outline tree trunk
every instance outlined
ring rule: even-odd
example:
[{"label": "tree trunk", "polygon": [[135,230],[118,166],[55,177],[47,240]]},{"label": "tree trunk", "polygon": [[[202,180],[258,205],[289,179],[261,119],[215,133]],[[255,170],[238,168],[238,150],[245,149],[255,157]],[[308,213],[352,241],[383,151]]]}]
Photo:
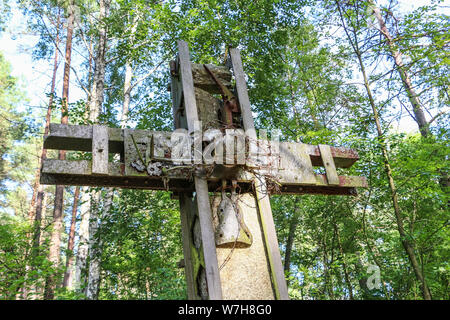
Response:
[{"label": "tree trunk", "polygon": [[[54,268],[58,268],[60,257],[60,250],[61,234],[63,227],[63,210],[64,190],[64,186],[60,185],[56,185],[53,218],[53,229],[51,234],[51,238],[49,254],[49,260],[53,263]],[[73,4],[71,2],[68,9],[67,32],[64,72],[62,98],[63,99],[62,106],[61,124],[68,124],[68,109],[69,87],[70,68],[72,47],[72,41],[74,22]],[[54,291],[56,284],[53,274],[47,278],[46,290],[44,294],[44,299],[54,299]],[[61,160],[65,160],[66,152],[60,149],[58,158]]]},{"label": "tree trunk", "polygon": [[323,275],[324,283],[324,295],[328,294],[328,296],[332,301],[334,298],[333,289],[332,278],[332,274],[330,273],[329,266],[329,261],[328,257],[326,241],[326,236],[321,239],[322,248],[323,252],[323,259],[322,264],[323,262],[324,277]]},{"label": "tree trunk", "polygon": [[410,77],[405,68],[402,57],[402,53],[398,50],[388,29],[382,16],[379,8],[375,6],[373,0],[368,0],[372,10],[379,24],[380,28],[380,33],[384,36],[386,40],[391,54],[393,58],[398,71],[400,76],[402,80],[403,86],[407,93],[408,98],[411,104],[414,115],[413,118],[418,125],[420,132],[423,137],[427,137],[431,135],[429,128],[429,125],[426,119],[424,114],[423,107],[416,92],[414,88]]},{"label": "tree trunk", "polygon": [[133,70],[131,64],[131,62],[127,58],[125,69],[124,90],[124,99],[122,109],[122,113],[120,123],[121,124],[121,128],[124,128],[126,124],[128,117],[129,107],[131,99],[131,91],[132,87],[131,85],[131,81],[133,74]]},{"label": "tree trunk", "polygon": [[74,287],[78,293],[83,293],[86,286],[87,270],[87,262],[89,242],[89,231],[90,209],[91,194],[88,192],[88,188],[84,187],[81,191],[81,199],[80,212],[81,220],[79,228],[79,237],[78,246],[75,269],[74,282]]},{"label": "tree trunk", "polygon": [[[299,223],[299,208],[300,202],[299,197],[296,197],[295,204],[294,212],[289,223],[289,232],[287,241],[286,246],[285,256],[284,263],[284,268],[285,274],[289,275],[290,270],[291,256],[293,244],[295,237],[295,232],[297,227]],[[287,281],[289,285],[289,280],[287,280]]]},{"label": "tree trunk", "polygon": [[[45,191],[44,186],[39,183],[40,177],[40,169],[42,162],[46,159],[47,149],[42,148],[37,170],[36,169],[35,180],[32,199],[28,216],[29,216],[30,222],[34,224],[33,243],[33,248],[35,249],[39,247],[40,239],[40,226],[42,217],[43,201]],[[51,113],[53,102],[53,98],[55,91],[56,81],[56,77],[58,66],[58,57],[59,31],[60,17],[58,13],[55,42],[55,49],[53,69],[51,84],[51,93],[49,98],[49,102],[45,119],[44,132],[44,136],[48,135],[51,118]]]},{"label": "tree trunk", "polygon": [[[97,231],[102,227],[96,220],[90,227],[91,238],[89,255],[90,259],[89,268],[89,276],[87,288],[87,298],[91,300],[97,300],[98,298],[100,283],[101,259],[103,248],[103,242],[101,238],[101,233]],[[103,214],[101,218],[102,221],[105,221],[109,215],[113,199],[113,189],[107,189],[107,194],[105,198],[104,206],[102,209]],[[92,209],[98,212],[98,208],[94,208]]]},{"label": "tree trunk", "polygon": [[72,216],[69,235],[67,251],[66,266],[66,270],[64,275],[63,286],[65,288],[70,288],[72,285],[72,274],[73,254],[75,235],[76,218],[79,198],[80,188],[78,185],[75,190],[73,205],[72,212]]},{"label": "tree trunk", "polygon": [[353,290],[349,275],[344,251],[341,243],[339,229],[337,224],[335,220],[334,223],[334,227],[336,235],[338,247],[343,260],[342,267],[343,265],[344,276],[348,291],[349,291],[349,296],[350,300],[354,300],[353,294]]},{"label": "tree trunk", "polygon": [[[397,48],[381,14],[380,9],[374,5],[373,0],[368,0],[372,10],[380,26],[380,33],[385,37],[388,44],[389,50],[393,58],[401,79],[414,113],[413,119],[417,124],[422,137],[426,138],[432,135],[429,127],[433,119],[428,122],[427,121],[423,110],[424,108],[417,93],[416,93],[410,77],[405,68],[402,57],[402,53]],[[440,177],[439,182],[443,190],[447,193],[447,190],[450,185],[450,178],[448,174],[445,170],[438,170]]]},{"label": "tree trunk", "polygon": [[424,276],[417,260],[412,244],[408,241],[406,233],[404,229],[400,208],[398,204],[397,192],[392,174],[386,145],[378,113],[369,83],[364,64],[362,60],[362,54],[359,48],[355,30],[353,30],[355,39],[354,42],[349,34],[346,26],[344,22],[340,5],[338,1],[336,1],[337,5],[342,21],[344,29],[357,57],[363,78],[364,82],[364,86],[366,90],[376,126],[379,142],[380,151],[381,151],[388,182],[391,193],[391,197],[398,230],[400,236],[400,240],[409,259],[417,279],[421,284],[422,295],[425,300],[431,300],[431,294],[429,290]]},{"label": "tree trunk", "polygon": [[413,246],[407,239],[407,235],[404,229],[403,222],[397,197],[397,192],[393,177],[385,142],[378,115],[369,85],[360,54],[358,57],[363,75],[366,89],[368,93],[371,106],[376,124],[378,135],[380,141],[379,146],[382,152],[385,170],[388,179],[388,183],[390,188],[393,207],[401,242],[409,258],[415,274],[418,280],[421,284],[422,293],[424,299],[428,300],[432,299],[423,274],[422,273],[414,251]]},{"label": "tree trunk", "polygon": [[[100,24],[99,31],[99,35],[95,60],[93,84],[91,92],[91,98],[89,118],[94,123],[98,122],[98,117],[101,111],[104,98],[104,85],[106,69],[107,30],[107,26],[104,20],[109,14],[110,0],[100,0],[100,13],[99,18]],[[100,256],[101,252],[98,247],[102,244],[97,242],[99,238],[97,231],[99,227],[99,219],[98,210],[100,198],[100,192],[95,192],[96,194],[92,196],[89,227],[89,263],[86,295],[88,299],[97,299],[98,295],[100,278]]]},{"label": "tree trunk", "polygon": [[104,96],[104,86],[106,67],[106,60],[107,38],[107,28],[106,23],[104,20],[109,14],[110,0],[99,0],[100,8],[99,21],[100,25],[99,30],[99,35],[96,54],[95,61],[94,71],[94,75],[91,98],[90,109],[89,117],[91,121],[96,122],[98,121],[98,117],[100,113],[103,102]]}]

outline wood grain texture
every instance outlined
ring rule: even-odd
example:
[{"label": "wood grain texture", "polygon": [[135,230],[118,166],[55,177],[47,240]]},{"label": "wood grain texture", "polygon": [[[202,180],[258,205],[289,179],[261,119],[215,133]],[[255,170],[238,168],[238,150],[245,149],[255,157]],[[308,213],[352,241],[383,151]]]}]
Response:
[{"label": "wood grain texture", "polygon": [[[267,191],[267,185],[264,177],[254,178],[254,184],[260,217],[262,224],[265,239],[265,243],[272,276],[275,293],[277,299],[285,300],[289,300],[288,292],[279,250],[278,243],[270,203],[269,195]],[[240,106],[245,132],[250,135],[250,139],[256,139],[256,135],[253,116],[251,110],[247,87],[240,54],[239,49],[230,49],[231,62],[235,78],[236,84],[237,94]]]},{"label": "wood grain texture", "polygon": [[326,172],[327,180],[329,185],[339,185],[339,179],[334,162],[331,152],[330,146],[321,144],[320,143],[319,148],[321,155],[322,161],[324,165]]},{"label": "wood grain texture", "polygon": [[[86,151],[90,152],[92,149],[92,126],[67,125],[52,123],[50,126],[50,134],[44,137],[44,148],[49,149],[55,149],[81,151]],[[348,168],[360,158],[355,150],[343,147],[336,147],[330,146],[331,153],[333,157],[336,167]],[[108,128],[109,142],[109,153],[116,153],[123,152],[123,135],[123,130],[119,128]],[[306,153],[310,156],[311,160],[313,166],[323,166],[320,150],[318,146],[305,144]],[[170,135],[170,132],[154,131],[148,130],[148,134]],[[281,142],[280,145],[286,144],[292,142]]]},{"label": "wood grain texture", "polygon": [[[215,246],[214,233],[212,223],[212,215],[209,201],[208,186],[206,179],[197,175],[194,180],[197,199],[197,203],[202,239],[205,266],[206,278],[207,282],[209,299],[214,300],[222,300],[222,295],[220,277]],[[197,128],[195,127],[198,116],[192,74],[188,44],[183,41],[178,41],[179,56],[180,62],[180,74],[182,83],[184,102],[186,113],[188,128],[189,133],[194,133]]]},{"label": "wood grain texture", "polygon": [[94,125],[92,129],[93,134],[92,135],[92,175],[108,175],[108,165],[109,149],[108,144],[109,140],[108,131],[108,127],[100,125]]},{"label": "wood grain texture", "polygon": [[[265,251],[264,237],[259,217],[255,198],[252,193],[245,193],[238,196],[238,204],[245,224],[251,232],[253,239],[252,245],[247,248],[216,248],[219,264],[220,265],[224,264],[220,272],[224,300],[271,300],[275,299],[274,290],[272,284],[270,268]],[[213,219],[215,228],[219,224],[218,219],[218,209],[221,199],[221,195],[217,194],[211,198],[213,210]]]},{"label": "wood grain texture", "polygon": [[[41,172],[44,177],[43,184],[55,184],[51,181],[62,181],[66,179],[75,185],[81,185],[90,186],[95,185],[112,187],[133,188],[133,187],[146,189],[161,190],[166,189],[161,181],[161,177],[155,176],[149,176],[145,174],[133,175],[125,175],[124,164],[114,163],[108,163],[108,176],[104,177],[92,175],[91,166],[91,161],[87,160],[77,160],[77,161],[53,159],[44,159]],[[364,188],[368,186],[366,178],[357,176],[339,176],[339,186],[328,186],[327,180],[325,175],[315,175],[315,185],[304,184],[300,181],[296,181],[291,174],[289,179],[277,181],[284,187],[289,188],[291,194],[297,192],[300,194],[307,193],[308,190],[316,190],[312,193],[324,194],[320,192],[320,188],[334,188],[335,192],[332,194],[339,194],[339,188],[354,188],[359,187]],[[169,190],[177,190],[192,191],[193,189],[189,171],[185,167],[167,172],[167,176],[169,179]],[[251,182],[254,177],[249,173],[239,169],[235,178],[237,182],[246,188]],[[209,190],[214,191],[221,178],[220,172],[216,173],[214,170],[212,174],[208,179]],[[280,193],[284,193],[283,188]]]},{"label": "wood grain texture", "polygon": [[192,238],[191,227],[193,216],[194,216],[192,200],[192,195],[189,193],[179,193],[180,213],[180,217],[182,232],[183,251],[184,255],[185,269],[185,276],[187,284],[187,292],[189,300],[197,300],[198,296],[196,292],[196,287],[194,273],[194,258],[191,251]]}]

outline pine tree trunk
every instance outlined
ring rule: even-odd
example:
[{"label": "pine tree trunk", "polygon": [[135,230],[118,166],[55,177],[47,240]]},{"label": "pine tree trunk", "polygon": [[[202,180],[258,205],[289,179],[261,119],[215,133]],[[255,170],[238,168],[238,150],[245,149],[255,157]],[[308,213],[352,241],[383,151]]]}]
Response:
[{"label": "pine tree trunk", "polygon": [[[58,268],[60,259],[60,249],[61,235],[63,228],[63,217],[64,185],[56,185],[53,216],[53,227],[51,235],[49,254],[49,260],[53,263],[54,268]],[[65,59],[62,96],[62,107],[61,124],[68,124],[68,109],[69,87],[70,68],[72,48],[72,41],[74,22],[74,17],[73,6],[71,2],[68,10],[67,31],[65,55]],[[54,298],[54,290],[56,286],[56,280],[53,275],[48,277],[46,285],[46,289],[43,297],[48,300]],[[60,149],[58,158],[61,160],[65,160],[66,152]]]},{"label": "pine tree trunk", "polygon": [[[46,159],[47,149],[42,148],[37,170],[36,169],[35,180],[33,191],[32,201],[30,207],[29,214],[28,214],[30,222],[34,224],[33,243],[33,248],[36,250],[40,242],[40,226],[42,217],[43,201],[45,191],[44,186],[39,183],[40,177],[40,169],[42,162]],[[51,93],[49,98],[49,102],[45,119],[44,132],[44,136],[48,135],[51,118],[51,113],[53,102],[53,98],[55,91],[56,81],[56,77],[58,66],[58,59],[59,31],[60,17],[58,13],[56,31],[54,60],[51,84]]]}]

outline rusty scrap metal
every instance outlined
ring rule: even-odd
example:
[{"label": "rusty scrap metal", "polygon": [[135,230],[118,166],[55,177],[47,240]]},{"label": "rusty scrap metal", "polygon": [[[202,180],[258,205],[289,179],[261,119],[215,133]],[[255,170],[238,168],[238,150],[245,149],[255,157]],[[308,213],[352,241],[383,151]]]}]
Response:
[{"label": "rusty scrap metal", "polygon": [[224,85],[220,81],[208,67],[205,63],[203,66],[217,84],[221,92],[222,97],[224,104],[225,118],[226,124],[229,128],[233,126],[233,113],[240,113],[240,111],[237,99],[231,91]]}]

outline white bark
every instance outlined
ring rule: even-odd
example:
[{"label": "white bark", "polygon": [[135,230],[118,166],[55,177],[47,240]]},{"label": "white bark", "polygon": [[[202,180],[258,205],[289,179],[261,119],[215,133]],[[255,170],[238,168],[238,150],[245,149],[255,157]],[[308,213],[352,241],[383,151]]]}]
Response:
[{"label": "white bark", "polygon": [[[91,267],[87,262],[88,254],[91,259],[96,253],[94,248],[96,239],[96,234],[98,227],[98,212],[97,208],[99,201],[99,192],[82,192],[81,218],[82,217],[79,234],[79,244],[77,254],[76,267],[74,281],[74,285],[75,289],[86,294],[88,297],[92,296],[92,288],[89,290],[92,286],[92,282],[97,283],[95,279],[99,278],[99,270],[96,270],[96,261],[94,257],[94,265]],[[106,67],[106,62],[107,28],[103,21],[109,14],[110,0],[99,0],[100,7],[98,20],[100,21],[99,31],[99,35],[94,63],[94,72],[92,85],[89,98],[89,120],[95,123],[98,122],[98,117],[101,111],[104,97],[104,86]]]},{"label": "white bark", "polygon": [[131,81],[133,73],[132,67],[130,62],[127,58],[125,69],[124,90],[124,99],[122,108],[122,112],[120,124],[121,124],[121,128],[125,128],[126,123],[128,118],[129,104],[130,106],[131,96]]},{"label": "white bark", "polygon": [[427,121],[423,110],[423,106],[420,100],[418,95],[415,90],[411,79],[409,75],[405,69],[404,63],[402,58],[402,54],[396,47],[392,37],[387,28],[384,20],[378,7],[376,7],[374,1],[369,0],[370,5],[373,12],[378,22],[380,29],[380,33],[386,38],[388,45],[390,53],[391,53],[400,76],[402,80],[403,86],[406,92],[414,113],[414,119],[418,125],[419,129],[423,137],[430,135],[429,125]]},{"label": "white bark", "polygon": [[[98,299],[98,295],[100,282],[101,260],[101,257],[103,249],[103,242],[101,238],[101,234],[98,233],[98,231],[101,226],[99,223],[98,219],[94,221],[92,218],[90,228],[91,235],[89,257],[90,257],[89,272],[89,277],[86,294],[88,299],[93,300]],[[113,199],[113,189],[109,188],[107,191],[104,203],[104,207],[101,210],[103,213],[101,217],[102,222],[108,219]],[[92,209],[99,213],[100,210],[94,206]]]},{"label": "white bark", "polygon": [[[122,107],[122,113],[120,122],[121,128],[125,128],[127,122],[128,116],[129,107],[131,99],[131,92],[133,88],[131,82],[133,75],[133,71],[131,62],[131,58],[127,58],[125,67],[124,90],[124,99]],[[135,14],[132,23],[130,39],[130,44],[133,45],[135,39],[135,35],[137,28],[139,18],[139,14]]]},{"label": "white bark", "polygon": [[89,231],[90,209],[90,195],[87,190],[88,188],[84,187],[81,191],[81,203],[80,210],[81,220],[79,228],[79,238],[77,254],[76,262],[75,267],[75,273],[73,283],[70,287],[72,287],[80,292],[84,286],[86,269],[87,267],[87,260],[89,244]]},{"label": "white bark", "polygon": [[[104,85],[106,69],[107,29],[107,27],[102,20],[109,15],[110,0],[100,0],[100,14],[99,19],[101,24],[99,30],[99,36],[95,61],[94,75],[90,105],[90,113],[89,117],[92,122],[97,122],[100,113],[104,98]],[[91,213],[89,227],[89,234],[90,238],[89,243],[89,270],[87,284],[86,295],[88,299],[93,300],[97,299],[98,295],[100,279],[100,268],[102,249],[102,244],[98,234],[99,224],[99,216],[100,192],[95,197],[95,203],[91,203]],[[105,200],[105,204],[103,209],[106,214],[109,210],[112,201],[113,189],[107,189],[107,196]]]}]

